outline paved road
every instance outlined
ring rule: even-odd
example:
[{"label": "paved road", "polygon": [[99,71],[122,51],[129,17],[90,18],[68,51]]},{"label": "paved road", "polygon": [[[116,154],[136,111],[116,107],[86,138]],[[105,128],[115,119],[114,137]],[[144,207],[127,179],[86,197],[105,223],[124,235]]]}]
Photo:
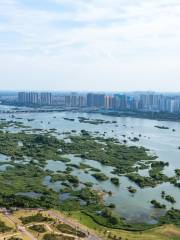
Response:
[{"label": "paved road", "polygon": [[12,218],[14,217],[7,215],[9,214],[4,214],[4,216],[10,220],[10,221],[14,223],[15,226],[17,226],[17,229],[22,233],[26,235],[29,239],[33,240],[37,240],[38,239],[34,237],[31,233],[27,231],[25,227],[17,224],[17,222]]},{"label": "paved road", "polygon": [[77,229],[86,234],[87,237],[84,239],[89,240],[102,240],[102,239],[95,235],[86,231],[78,225],[71,221],[70,221],[63,217],[58,214],[55,213],[51,211],[48,211],[48,214],[53,217],[63,222],[68,225],[69,225],[74,228]]},{"label": "paved road", "polygon": [[31,233],[27,231],[25,227],[21,226],[18,226],[18,230],[23,233],[27,236],[30,238],[28,239],[34,240],[38,240],[38,239],[34,237]]}]

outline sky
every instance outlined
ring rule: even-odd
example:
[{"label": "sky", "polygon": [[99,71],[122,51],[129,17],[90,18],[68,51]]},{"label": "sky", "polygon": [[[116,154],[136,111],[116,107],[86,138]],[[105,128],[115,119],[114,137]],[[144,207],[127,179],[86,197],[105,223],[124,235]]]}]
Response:
[{"label": "sky", "polygon": [[180,0],[0,0],[0,90],[38,90],[81,91],[131,91],[142,90],[157,91],[180,92]]}]

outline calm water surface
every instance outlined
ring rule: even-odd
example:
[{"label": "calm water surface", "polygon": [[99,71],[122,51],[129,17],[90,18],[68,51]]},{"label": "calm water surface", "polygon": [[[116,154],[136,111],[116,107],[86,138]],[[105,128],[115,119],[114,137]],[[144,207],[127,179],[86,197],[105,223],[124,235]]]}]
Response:
[{"label": "calm water surface", "polygon": [[[106,137],[113,137],[117,138],[121,141],[125,138],[121,135],[125,135],[129,145],[143,146],[149,149],[151,153],[157,155],[159,160],[169,162],[169,167],[165,167],[164,173],[169,176],[173,176],[175,169],[180,168],[180,150],[178,150],[178,146],[180,146],[180,123],[176,122],[162,122],[154,120],[141,119],[128,117],[119,117],[103,116],[99,114],[71,113],[73,112],[63,112],[59,113],[41,113],[15,114],[16,119],[23,118],[17,121],[24,122],[24,124],[33,128],[47,130],[55,128],[57,133],[57,137],[62,137],[61,133],[73,130],[79,132],[84,129],[93,133],[98,131],[100,135],[105,134]],[[152,208],[150,202],[153,198],[167,205],[167,208],[175,207],[176,208],[180,208],[180,190],[169,183],[163,183],[154,188],[146,188],[142,189],[125,177],[119,177],[120,181],[119,187],[113,185],[110,181],[98,182],[95,178],[91,176],[92,172],[86,173],[78,169],[73,169],[72,175],[77,175],[82,182],[87,182],[89,181],[94,183],[94,188],[113,192],[112,196],[106,195],[104,199],[107,204],[112,203],[116,203],[116,211],[131,221],[135,220],[140,222],[145,221],[149,223],[153,223],[155,222],[154,218],[164,214],[164,211]],[[113,168],[104,166],[97,162],[92,160],[83,160],[72,155],[70,155],[71,163],[78,163],[82,162],[99,169],[110,177],[114,176],[111,172]],[[78,117],[85,117],[93,119],[102,119],[110,121],[117,121],[117,123],[111,124],[106,124],[94,125],[86,123],[79,123]],[[66,167],[64,163],[56,161],[50,159],[47,164],[46,168],[55,171],[59,170],[64,171]],[[174,206],[161,198],[161,191],[165,191],[166,193],[172,195],[176,200]],[[50,183],[50,182],[47,176],[44,183],[56,190],[59,191],[61,187],[61,183]],[[136,188],[138,192],[133,195],[127,191],[127,186],[132,186]],[[141,133],[140,141],[135,143],[128,140],[128,137],[138,137]],[[170,128],[168,130],[160,129],[154,127],[155,125],[166,126]],[[138,172],[144,176],[148,176],[148,170],[142,170]],[[11,115],[4,115],[0,116],[8,120],[12,120]],[[69,118],[74,118],[76,121],[70,121],[64,120],[64,117]],[[5,157],[0,155],[0,161],[4,160]],[[11,129],[11,131],[19,131],[19,129]],[[32,121],[28,121],[28,119],[35,119]],[[177,130],[174,132],[171,130],[173,129]]]}]

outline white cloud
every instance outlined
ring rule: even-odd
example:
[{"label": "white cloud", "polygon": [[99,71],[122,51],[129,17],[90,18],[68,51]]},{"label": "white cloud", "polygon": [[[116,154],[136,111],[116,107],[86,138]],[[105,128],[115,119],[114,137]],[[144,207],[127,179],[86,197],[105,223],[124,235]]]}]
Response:
[{"label": "white cloud", "polygon": [[[73,77],[80,85],[72,83],[72,88],[76,86],[84,86],[84,77],[95,79],[90,84],[94,83],[97,88],[107,85],[101,83],[100,78],[105,79],[108,87],[108,78],[120,79],[116,76],[122,75],[126,78],[127,88],[132,80],[140,85],[144,86],[143,82],[145,77],[158,80],[158,77],[161,86],[164,78],[172,80],[171,75],[176,83],[180,76],[180,71],[177,66],[180,61],[180,4],[179,0],[90,0],[50,0],[52,5],[55,3],[66,7],[61,11],[57,8],[43,8],[43,0],[37,0],[42,2],[42,8],[37,8],[35,2],[33,6],[27,6],[23,0],[0,0],[0,77],[6,78],[6,71],[12,72],[12,76],[8,72],[8,79],[17,75],[21,82],[23,82],[25,72],[32,71],[34,80],[37,74],[38,78],[46,78],[53,86],[53,81],[50,76],[52,75],[54,79],[63,77],[68,83]],[[173,86],[166,81],[164,88]],[[153,80],[149,80],[148,85],[153,86]],[[54,80],[56,87],[61,85]],[[122,82],[117,84],[117,87],[121,87]],[[112,89],[116,88],[115,81]],[[5,66],[3,63],[12,63]],[[22,78],[20,75],[20,68],[22,72]],[[29,82],[30,87],[34,85]],[[69,10],[67,6],[71,6]],[[85,86],[89,86],[87,82]]]}]

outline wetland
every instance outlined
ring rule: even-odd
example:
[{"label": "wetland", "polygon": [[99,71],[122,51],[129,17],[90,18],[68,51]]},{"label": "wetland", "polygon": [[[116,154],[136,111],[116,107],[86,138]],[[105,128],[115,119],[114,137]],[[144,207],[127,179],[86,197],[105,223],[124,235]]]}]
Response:
[{"label": "wetland", "polygon": [[[167,122],[162,124],[158,121],[126,117],[103,116],[99,114],[89,114],[73,112],[63,112],[61,113],[33,113],[3,114],[0,124],[0,205],[6,207],[16,206],[21,207],[39,207],[59,209],[65,211],[74,211],[78,210],[92,217],[94,221],[104,226],[127,229],[138,229],[173,221],[172,215],[179,217],[180,202],[179,175],[180,168],[179,151],[180,122]],[[156,127],[161,125],[177,131],[164,131]],[[131,141],[131,139],[138,139],[138,141]]]}]

